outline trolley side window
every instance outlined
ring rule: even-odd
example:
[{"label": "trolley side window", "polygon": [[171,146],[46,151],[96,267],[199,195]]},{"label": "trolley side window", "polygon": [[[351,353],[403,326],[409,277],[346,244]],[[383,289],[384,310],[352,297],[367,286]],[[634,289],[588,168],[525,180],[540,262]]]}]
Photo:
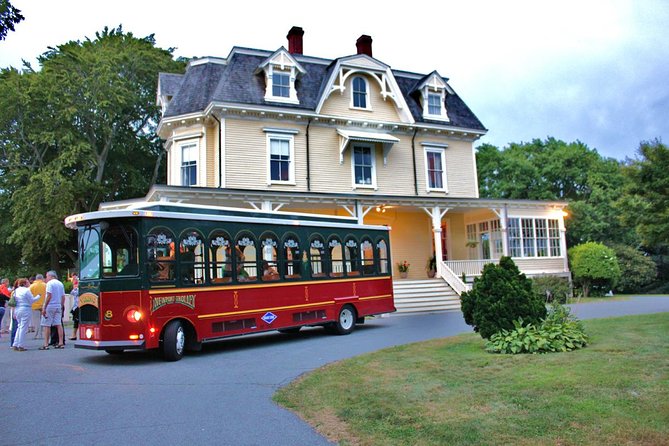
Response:
[{"label": "trolley side window", "polygon": [[103,277],[129,276],[136,276],[138,273],[138,236],[136,231],[130,226],[121,224],[122,225],[110,225],[103,233],[102,255]]},{"label": "trolley side window", "polygon": [[347,237],[346,241],[344,245],[344,249],[346,268],[346,272],[348,276],[360,276],[360,267],[359,248],[358,243],[356,239],[352,237]]},{"label": "trolley side window", "polygon": [[367,238],[363,238],[361,245],[362,263],[362,270],[364,275],[367,276],[374,275],[376,272],[374,262],[374,254],[373,245],[371,240]]},{"label": "trolley side window", "polygon": [[210,235],[209,242],[209,272],[211,283],[229,283],[232,278],[232,268],[231,243],[229,235],[222,231],[217,230]]},{"label": "trolley side window", "polygon": [[378,270],[380,274],[389,274],[388,261],[388,250],[386,241],[384,239],[380,239],[377,243],[378,264],[379,266]]},{"label": "trolley side window", "polygon": [[235,246],[236,257],[235,261],[236,267],[236,278],[238,282],[255,282],[258,278],[257,250],[255,238],[252,233],[243,233],[237,237],[237,240]]},{"label": "trolley side window", "polygon": [[100,250],[99,235],[96,228],[88,227],[81,232],[79,244],[80,262],[80,279],[84,280],[89,279],[100,279]]},{"label": "trolley side window", "polygon": [[181,283],[186,286],[199,284],[203,284],[205,280],[205,262],[204,243],[202,235],[198,232],[194,230],[190,230],[182,235],[179,246],[179,251],[180,259],[179,263]]},{"label": "trolley side window", "polygon": [[175,249],[174,236],[172,232],[165,228],[154,228],[148,233],[146,241],[148,263],[147,264],[149,277],[152,282],[162,282],[174,280],[175,274]]},{"label": "trolley side window", "polygon": [[285,279],[289,280],[294,279],[298,279],[302,277],[302,272],[301,270],[303,263],[301,259],[302,255],[299,239],[295,234],[287,234],[284,238],[282,244],[283,252],[279,261],[280,263],[280,272]]}]

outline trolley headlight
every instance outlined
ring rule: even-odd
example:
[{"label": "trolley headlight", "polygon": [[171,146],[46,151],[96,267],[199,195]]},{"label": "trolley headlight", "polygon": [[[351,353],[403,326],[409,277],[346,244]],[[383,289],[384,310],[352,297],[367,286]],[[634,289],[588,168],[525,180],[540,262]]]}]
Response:
[{"label": "trolley headlight", "polygon": [[142,318],[143,316],[140,310],[132,309],[128,311],[126,316],[128,321],[132,323],[136,323],[139,322]]},{"label": "trolley headlight", "polygon": [[93,336],[93,330],[91,328],[87,328],[85,331],[85,336],[87,339],[91,339]]}]

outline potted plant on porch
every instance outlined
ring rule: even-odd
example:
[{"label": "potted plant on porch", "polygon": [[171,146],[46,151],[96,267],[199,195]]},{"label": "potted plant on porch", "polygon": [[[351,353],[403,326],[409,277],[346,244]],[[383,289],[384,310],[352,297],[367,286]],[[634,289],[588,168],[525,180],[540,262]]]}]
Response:
[{"label": "potted plant on porch", "polygon": [[404,279],[408,277],[408,272],[410,265],[406,260],[403,261],[397,264],[400,274],[400,278]]},{"label": "potted plant on porch", "polygon": [[436,257],[434,253],[430,258],[429,257],[427,263],[426,267],[427,277],[430,278],[434,278],[436,274]]}]

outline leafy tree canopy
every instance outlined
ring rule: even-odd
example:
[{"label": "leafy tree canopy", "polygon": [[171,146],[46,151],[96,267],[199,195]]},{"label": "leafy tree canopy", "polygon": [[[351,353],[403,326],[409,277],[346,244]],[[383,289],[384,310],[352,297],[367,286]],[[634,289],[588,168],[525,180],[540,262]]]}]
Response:
[{"label": "leafy tree canopy", "polygon": [[158,179],[164,152],[154,129],[161,116],[154,100],[159,71],[175,72],[183,68],[183,63],[173,60],[171,49],[166,50],[155,47],[153,34],[142,39],[125,32],[120,27],[96,33],[96,38],[69,42],[49,50],[40,57],[41,70],[37,71],[26,65],[23,70],[3,69],[0,73],[0,149],[3,154],[0,165],[0,206],[11,210],[11,219],[0,224],[9,224],[9,240],[29,263],[50,257],[51,266],[56,268],[60,259],[67,255],[72,262],[75,234],[63,227],[63,218],[69,214],[93,210],[102,202],[142,196]]},{"label": "leafy tree canopy", "polygon": [[582,295],[587,298],[594,286],[598,292],[612,290],[620,277],[621,271],[614,251],[601,243],[593,242],[589,242],[570,248],[568,253],[570,264],[570,268],[576,283],[582,286]]},{"label": "leafy tree canopy", "polygon": [[14,26],[24,19],[24,17],[21,13],[21,11],[17,9],[7,0],[0,0],[0,40],[4,40],[6,37],[9,31],[13,31],[15,30]]},{"label": "leafy tree canopy", "polygon": [[617,208],[620,212],[624,223],[635,228],[645,246],[665,247],[669,246],[669,148],[659,140],[641,143],[638,152],[638,156],[633,161],[628,159],[623,171],[628,180],[624,193],[618,202]]},{"label": "leafy tree canopy", "polygon": [[613,205],[618,198],[626,180],[621,171],[619,162],[613,159],[601,157],[596,151],[579,142],[568,143],[548,137],[545,141],[536,139],[528,143],[511,143],[504,151],[486,143],[478,148],[477,163],[481,197],[495,198],[569,201],[568,212],[570,216],[566,220],[568,244],[573,245],[587,241],[613,241],[633,243],[635,238],[633,231],[622,226],[617,211]]}]

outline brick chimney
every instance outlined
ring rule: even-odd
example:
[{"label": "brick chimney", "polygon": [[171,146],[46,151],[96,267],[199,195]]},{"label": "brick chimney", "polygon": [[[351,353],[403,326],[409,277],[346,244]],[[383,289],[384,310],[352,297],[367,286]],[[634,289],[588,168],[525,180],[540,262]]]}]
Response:
[{"label": "brick chimney", "polygon": [[304,32],[301,27],[293,26],[289,31],[287,36],[289,49],[289,53],[294,54],[303,54],[303,38]]},{"label": "brick chimney", "polygon": [[356,41],[357,54],[365,54],[372,57],[372,36],[362,34]]}]

